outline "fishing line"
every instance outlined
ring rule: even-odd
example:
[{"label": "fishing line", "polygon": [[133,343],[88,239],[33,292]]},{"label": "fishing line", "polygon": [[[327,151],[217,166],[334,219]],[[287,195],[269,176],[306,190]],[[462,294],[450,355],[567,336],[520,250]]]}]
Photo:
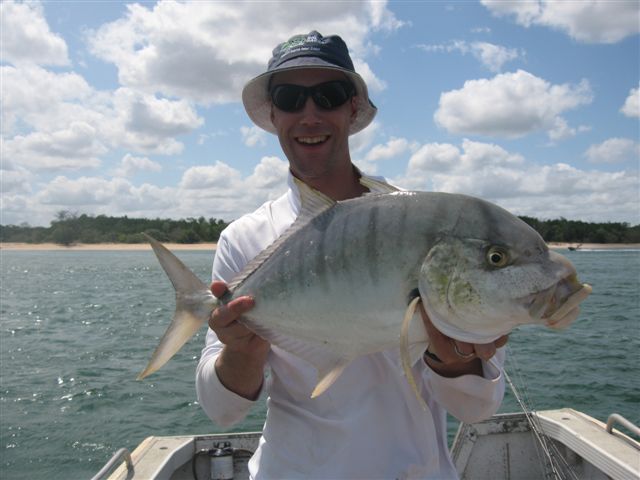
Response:
[{"label": "fishing line", "polygon": [[[544,471],[545,478],[561,480],[579,480],[579,478],[573,470],[557,447],[556,443],[545,434],[540,421],[535,413],[535,409],[531,408],[532,404],[522,373],[517,361],[517,357],[513,353],[509,345],[507,345],[508,361],[517,381],[521,387],[516,387],[516,383],[511,378],[505,368],[503,372],[516,401],[524,413],[531,430],[534,436],[534,444],[538,457],[541,461]],[[548,460],[544,461],[543,456]]]},{"label": "fishing line", "polygon": [[[533,414],[534,410],[529,399],[523,399],[519,389],[515,384],[507,372],[505,367],[503,371],[506,381],[510,387],[516,401],[525,415],[531,431],[534,436],[533,444],[544,473],[545,478],[550,478],[557,479],[561,478],[555,471],[552,455],[548,448],[544,435],[541,428]],[[507,345],[509,362],[512,364],[513,369],[526,393],[525,384],[522,379],[521,372],[510,348]],[[551,465],[551,472],[547,471]]]},{"label": "fishing line", "polygon": [[[509,358],[512,365],[518,378],[520,388],[518,388],[505,371],[505,376],[517,401],[523,410],[533,433],[535,438],[534,444],[538,453],[539,458],[542,460],[542,455],[538,446],[542,449],[549,463],[543,462],[545,476],[550,478],[562,480],[568,479],[579,480],[579,478],[560,451],[557,444],[545,434],[540,420],[535,413],[535,409],[531,407],[533,403],[530,399],[522,373],[522,369],[518,365],[517,358],[509,347]],[[524,399],[520,392],[524,389]]]}]

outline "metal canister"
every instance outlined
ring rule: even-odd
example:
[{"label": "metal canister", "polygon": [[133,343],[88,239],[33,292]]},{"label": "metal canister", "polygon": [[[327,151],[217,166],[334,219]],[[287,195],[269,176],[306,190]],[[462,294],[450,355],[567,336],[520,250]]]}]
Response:
[{"label": "metal canister", "polygon": [[230,442],[226,442],[223,444],[216,444],[213,449],[209,451],[210,463],[210,480],[233,480],[234,476],[233,447],[232,449]]}]

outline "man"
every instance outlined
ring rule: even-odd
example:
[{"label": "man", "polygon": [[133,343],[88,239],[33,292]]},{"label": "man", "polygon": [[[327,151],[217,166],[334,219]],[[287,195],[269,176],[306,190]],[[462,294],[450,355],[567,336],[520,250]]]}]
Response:
[{"label": "man", "polygon": [[[435,329],[421,307],[421,314],[431,341],[423,360],[412,367],[429,410],[422,409],[401,372],[398,349],[357,358],[325,393],[311,400],[310,395],[318,379],[315,370],[303,360],[265,341],[236,321],[253,307],[253,299],[243,296],[214,311],[198,368],[196,384],[200,404],[211,419],[226,428],[243,419],[261,392],[266,391],[268,411],[261,442],[249,465],[252,478],[454,478],[456,474],[447,449],[446,410],[463,421],[476,421],[493,415],[502,400],[504,381],[501,373],[485,361],[494,356],[502,363],[505,337],[487,345],[473,345],[447,338]],[[361,174],[351,162],[347,136],[365,128],[374,118],[377,108],[370,102],[365,82],[355,71],[346,46],[339,36],[324,37],[316,32],[297,36],[275,47],[267,72],[247,83],[242,94],[246,112],[259,127],[276,134],[290,165],[289,191],[234,222],[221,234],[214,262],[212,292],[218,297],[224,296],[226,285],[251,259],[270,244],[294,221],[301,206],[293,176],[335,200],[354,198],[368,191],[360,182]]]}]

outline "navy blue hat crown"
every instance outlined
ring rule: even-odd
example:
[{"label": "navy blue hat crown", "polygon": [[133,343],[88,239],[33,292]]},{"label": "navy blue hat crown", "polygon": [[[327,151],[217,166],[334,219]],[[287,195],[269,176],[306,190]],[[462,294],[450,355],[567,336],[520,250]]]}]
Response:
[{"label": "navy blue hat crown", "polygon": [[355,70],[346,45],[342,38],[336,35],[324,37],[317,31],[313,31],[308,34],[292,36],[289,40],[276,46],[272,53],[273,57],[269,60],[267,71],[276,70],[287,62],[300,57],[314,57],[322,59],[329,63],[341,68],[354,72]]}]

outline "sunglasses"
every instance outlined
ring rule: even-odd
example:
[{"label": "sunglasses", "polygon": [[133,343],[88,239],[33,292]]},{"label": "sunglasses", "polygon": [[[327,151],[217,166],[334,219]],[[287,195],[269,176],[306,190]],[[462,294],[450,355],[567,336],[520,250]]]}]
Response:
[{"label": "sunglasses", "polygon": [[302,110],[306,103],[307,98],[311,97],[316,105],[320,108],[326,110],[331,110],[339,107],[348,101],[355,93],[355,89],[353,85],[346,81],[337,80],[322,83],[314,86],[308,87],[291,84],[282,84],[272,87],[270,91],[270,96],[273,103],[279,110],[286,112],[296,112]]}]

